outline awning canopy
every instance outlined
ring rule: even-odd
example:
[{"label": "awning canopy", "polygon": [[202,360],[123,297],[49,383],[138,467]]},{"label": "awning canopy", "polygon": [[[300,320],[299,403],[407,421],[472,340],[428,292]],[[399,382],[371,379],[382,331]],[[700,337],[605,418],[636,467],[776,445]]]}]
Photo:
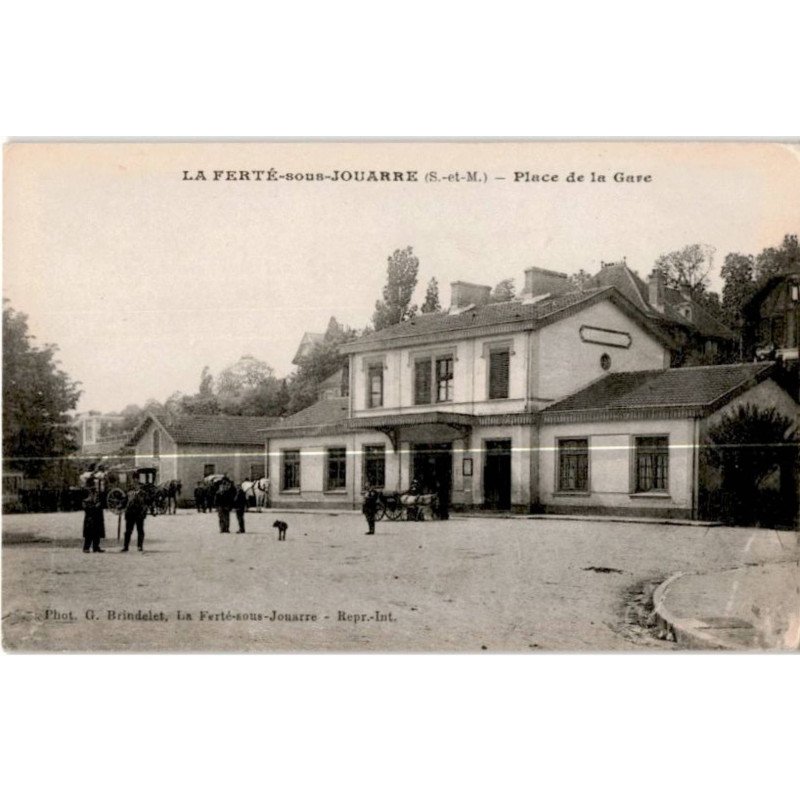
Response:
[{"label": "awning canopy", "polygon": [[376,430],[386,435],[390,440],[395,451],[398,449],[401,430],[406,429],[441,425],[456,431],[460,436],[466,438],[471,434],[473,426],[477,424],[477,418],[473,415],[439,411],[428,411],[424,412],[352,418],[346,421],[347,429],[352,430]]}]

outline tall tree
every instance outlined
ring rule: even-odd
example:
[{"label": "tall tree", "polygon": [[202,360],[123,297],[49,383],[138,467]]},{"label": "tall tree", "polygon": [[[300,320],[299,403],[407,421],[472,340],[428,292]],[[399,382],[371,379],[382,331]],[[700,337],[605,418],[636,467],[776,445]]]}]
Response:
[{"label": "tall tree", "polygon": [[383,290],[383,299],[375,302],[375,310],[372,319],[376,331],[414,317],[418,308],[410,303],[416,286],[419,266],[419,260],[413,253],[413,248],[410,246],[402,250],[395,250],[393,254],[388,257],[387,282]]},{"label": "tall tree", "polygon": [[72,428],[69,424],[68,412],[74,409],[81,394],[77,384],[59,366],[55,356],[58,347],[50,343],[37,348],[28,329],[27,316],[13,309],[5,298],[3,304],[3,455],[11,469],[22,470],[27,476],[55,481],[65,474],[63,459],[76,449]]},{"label": "tall tree", "polygon": [[710,271],[713,254],[713,250],[710,246],[699,244],[692,244],[681,249],[659,256],[654,265],[654,269],[662,273],[666,286],[687,291],[693,299],[698,300],[705,294],[709,283],[708,275]]},{"label": "tall tree", "polygon": [[441,310],[441,305],[439,297],[438,283],[436,278],[432,277],[429,282],[426,291],[425,299],[421,309],[422,313],[427,313],[436,312]]},{"label": "tall tree", "polygon": [[750,255],[746,255],[738,253],[728,253],[725,258],[721,271],[721,276],[724,282],[722,296],[722,312],[724,320],[730,327],[736,330],[742,326],[741,311],[745,303],[752,294],[756,286],[754,278],[754,258]]},{"label": "tall tree", "polygon": [[494,303],[507,302],[513,300],[515,296],[515,287],[513,278],[508,278],[503,280],[502,280],[495,286],[490,295],[489,303]]}]

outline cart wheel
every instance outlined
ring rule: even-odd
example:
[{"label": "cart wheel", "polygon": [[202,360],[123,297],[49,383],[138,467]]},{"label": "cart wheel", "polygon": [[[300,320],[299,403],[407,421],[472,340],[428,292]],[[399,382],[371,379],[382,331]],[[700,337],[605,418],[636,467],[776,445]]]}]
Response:
[{"label": "cart wheel", "polygon": [[121,514],[125,508],[126,502],[126,494],[122,489],[115,487],[108,492],[106,500],[106,505],[109,510],[116,514]]},{"label": "cart wheel", "polygon": [[387,518],[392,521],[397,521],[401,519],[405,509],[400,498],[396,496],[386,498],[386,509],[385,513]]},{"label": "cart wheel", "polygon": [[383,502],[379,502],[377,506],[375,517],[375,521],[380,521],[385,516],[386,512],[386,507]]}]

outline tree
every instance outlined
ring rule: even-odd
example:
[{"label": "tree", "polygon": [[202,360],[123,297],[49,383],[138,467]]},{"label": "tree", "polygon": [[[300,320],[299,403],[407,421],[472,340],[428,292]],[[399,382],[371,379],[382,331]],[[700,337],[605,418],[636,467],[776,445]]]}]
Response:
[{"label": "tree", "polygon": [[388,257],[387,282],[383,290],[383,299],[375,302],[375,311],[372,318],[375,330],[379,330],[414,317],[418,308],[410,303],[416,286],[420,259],[413,255],[413,250],[411,245],[403,250],[395,250],[393,254]]},{"label": "tree", "polygon": [[[769,505],[761,496],[763,482],[779,468],[782,482],[792,476],[792,465],[797,456],[797,434],[792,420],[778,412],[774,407],[764,408],[749,404],[743,404],[725,415],[708,430],[706,456],[710,464],[721,470],[723,497],[723,514],[727,520],[739,524],[749,525],[757,521],[759,510]],[[789,502],[793,492],[781,492],[779,498],[789,494]]]},{"label": "tree", "polygon": [[687,291],[692,299],[699,300],[706,292],[709,283],[708,274],[711,268],[711,260],[713,256],[713,248],[707,245],[693,244],[676,251],[661,255],[654,264],[654,269],[661,272],[666,286]]},{"label": "tree", "polygon": [[793,271],[800,270],[800,248],[797,235],[787,234],[779,248],[766,248],[756,257],[754,267],[754,276],[758,287],[763,286],[771,277]]},{"label": "tree", "polygon": [[576,273],[574,273],[569,276],[569,280],[576,288],[581,291],[590,287],[594,279],[592,275],[583,269],[582,268]]},{"label": "tree", "polygon": [[739,329],[742,323],[741,316],[742,308],[755,290],[756,286],[754,278],[754,258],[750,255],[746,255],[738,253],[728,253],[725,258],[721,271],[721,276],[724,282],[722,296],[722,313],[724,321],[733,329]]},{"label": "tree", "polygon": [[181,413],[191,415],[214,415],[220,413],[220,403],[214,391],[214,380],[212,375],[208,366],[205,366],[201,373],[198,392],[193,395],[183,397],[181,401]]},{"label": "tree", "polygon": [[495,287],[491,293],[489,303],[509,302],[515,298],[515,292],[514,279],[508,277],[507,279],[501,280]]},{"label": "tree", "polygon": [[11,468],[23,471],[26,476],[51,481],[61,481],[65,473],[66,457],[77,449],[69,419],[68,412],[74,409],[81,394],[77,383],[61,370],[55,357],[58,348],[51,343],[37,348],[28,329],[27,315],[14,311],[8,300],[4,299],[3,308],[3,455]]},{"label": "tree", "polygon": [[340,352],[341,345],[356,338],[357,332],[343,327],[338,335],[316,343],[301,360],[296,371],[289,379],[287,388],[289,396],[287,412],[294,413],[315,403],[319,398],[321,384],[336,373],[348,367],[348,357]]},{"label": "tree", "polygon": [[438,283],[435,277],[432,277],[429,282],[426,290],[426,294],[424,302],[421,308],[421,313],[428,313],[441,311],[441,306],[439,298]]}]

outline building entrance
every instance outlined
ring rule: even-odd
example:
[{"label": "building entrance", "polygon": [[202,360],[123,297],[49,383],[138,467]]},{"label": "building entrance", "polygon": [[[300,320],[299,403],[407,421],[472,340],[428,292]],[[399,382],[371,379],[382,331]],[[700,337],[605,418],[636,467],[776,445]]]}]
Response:
[{"label": "building entrance", "polygon": [[445,487],[449,496],[452,486],[452,443],[440,443],[438,444],[412,444],[412,479],[418,482],[423,493],[438,493],[441,487]]},{"label": "building entrance", "polygon": [[485,441],[485,450],[483,482],[484,494],[484,504],[486,508],[498,510],[509,510],[511,506],[511,439]]}]

